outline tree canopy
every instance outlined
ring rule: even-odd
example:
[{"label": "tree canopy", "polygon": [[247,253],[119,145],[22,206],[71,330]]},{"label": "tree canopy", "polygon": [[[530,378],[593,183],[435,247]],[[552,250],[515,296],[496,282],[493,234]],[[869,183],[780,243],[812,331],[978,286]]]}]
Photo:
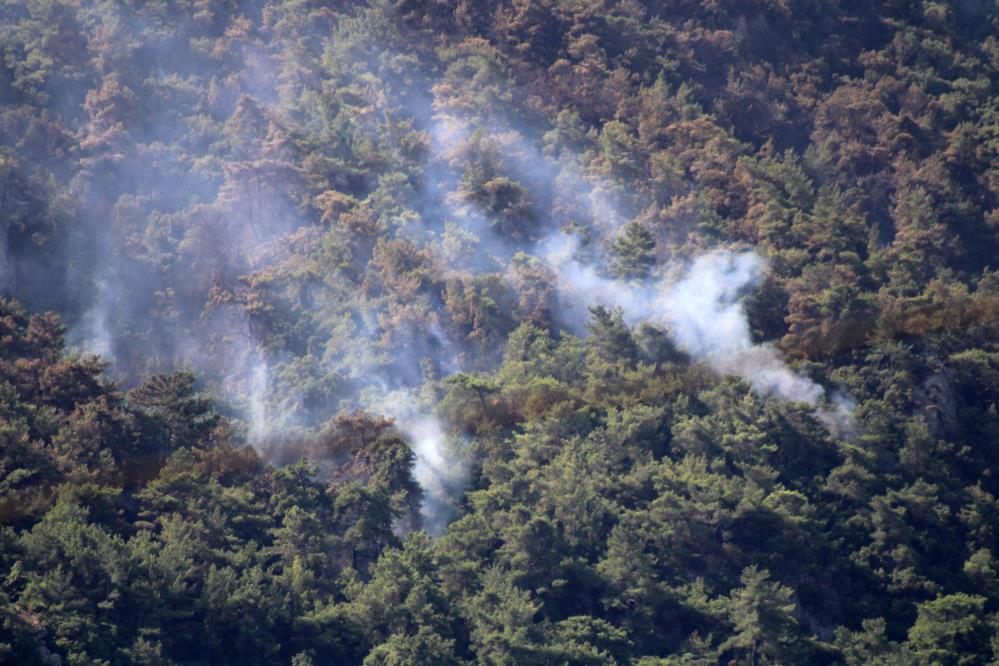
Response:
[{"label": "tree canopy", "polygon": [[[986,0],[849,2],[565,0],[178,1],[8,0],[0,6],[0,664],[608,664],[989,664],[999,659],[999,57],[999,6]],[[728,261],[687,291],[704,257]],[[681,334],[691,319],[704,349]]]}]

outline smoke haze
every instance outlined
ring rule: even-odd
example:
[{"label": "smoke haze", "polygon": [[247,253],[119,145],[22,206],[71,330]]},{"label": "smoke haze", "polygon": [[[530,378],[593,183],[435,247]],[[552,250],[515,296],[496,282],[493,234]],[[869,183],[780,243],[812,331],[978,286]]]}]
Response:
[{"label": "smoke haze", "polygon": [[631,325],[648,322],[662,326],[679,347],[693,358],[707,364],[721,374],[733,374],[744,378],[756,392],[786,401],[802,402],[814,406],[827,403],[818,410],[821,419],[837,433],[850,430],[852,408],[845,396],[837,393],[829,397],[820,385],[790,369],[772,345],[754,343],[746,313],[740,300],[765,276],[766,264],[755,251],[736,252],[718,249],[696,257],[686,266],[667,272],[680,274],[677,279],[641,284],[610,279],[600,275],[596,269],[575,259],[576,243],[564,236],[549,242],[546,259],[559,278],[562,293],[566,301],[575,305],[576,321],[581,321],[580,313],[592,305],[621,307],[625,321]]},{"label": "smoke haze", "polygon": [[[250,443],[261,446],[288,428],[317,428],[341,411],[361,407],[392,417],[413,444],[427,530],[438,534],[451,516],[469,471],[462,444],[416,395],[422,386],[458,372],[487,369],[501,357],[506,327],[494,339],[473,336],[477,313],[459,321],[448,300],[486,292],[474,278],[506,280],[487,294],[493,301],[514,291],[511,267],[519,253],[535,258],[554,278],[550,323],[553,332],[584,333],[591,305],[619,306],[630,326],[647,322],[663,328],[688,355],[722,374],[739,374],[758,394],[814,405],[831,429],[849,422],[850,402],[790,369],[774,346],[754,342],[741,298],[765,275],[766,261],[753,250],[715,249],[683,259],[660,256],[652,277],[640,283],[607,277],[607,245],[633,215],[625,186],[612,180],[590,181],[581,174],[582,156],[565,147],[542,146],[547,128],[520,127],[511,119],[478,117],[449,102],[446,91],[430,73],[395,63],[412,82],[396,92],[369,77],[332,94],[324,84],[301,95],[297,70],[323,70],[330,79],[363,64],[363,43],[341,48],[329,16],[308,36],[321,42],[322,58],[294,63],[269,52],[258,34],[175,37],[161,27],[139,25],[131,9],[104,4],[85,17],[88,41],[129,27],[147,40],[135,57],[150,64],[163,99],[137,99],[127,78],[106,77],[82,99],[66,101],[93,151],[112,155],[104,162],[85,157],[74,190],[80,195],[78,225],[66,254],[82,264],[67,273],[66,294],[84,293],[68,339],[82,350],[113,359],[116,373],[128,385],[149,373],[190,367],[244,415]],[[384,173],[377,183],[363,182],[334,148],[357,144],[356,162],[376,164],[388,153],[409,166],[411,174]],[[0,245],[0,283],[13,293],[29,288],[27,260],[19,271],[5,237]],[[331,145],[327,159],[303,163],[300,147]],[[182,101],[198,111],[191,121],[170,110]],[[331,122],[340,107],[359,120]],[[207,147],[204,135],[224,135],[224,140]],[[443,289],[426,275],[440,273]],[[339,134],[313,128],[337,126]]]}]

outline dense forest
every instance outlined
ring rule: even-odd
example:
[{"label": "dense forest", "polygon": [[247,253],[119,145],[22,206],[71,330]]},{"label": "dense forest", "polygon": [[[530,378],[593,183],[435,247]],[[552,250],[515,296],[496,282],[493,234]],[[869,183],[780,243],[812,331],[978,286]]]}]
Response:
[{"label": "dense forest", "polygon": [[611,0],[1,0],[0,25],[0,663],[64,665],[293,664],[435,665],[999,664],[999,253],[999,4],[992,0]]}]

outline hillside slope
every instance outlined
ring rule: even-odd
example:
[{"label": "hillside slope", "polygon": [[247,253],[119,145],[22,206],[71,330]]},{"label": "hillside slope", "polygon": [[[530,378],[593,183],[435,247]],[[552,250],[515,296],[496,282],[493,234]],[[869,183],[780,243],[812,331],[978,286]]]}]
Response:
[{"label": "hillside slope", "polygon": [[0,501],[0,661],[22,664],[799,664],[988,663],[999,658],[999,407],[999,6],[985,0],[942,2],[451,0],[361,2],[10,0],[0,5]]}]

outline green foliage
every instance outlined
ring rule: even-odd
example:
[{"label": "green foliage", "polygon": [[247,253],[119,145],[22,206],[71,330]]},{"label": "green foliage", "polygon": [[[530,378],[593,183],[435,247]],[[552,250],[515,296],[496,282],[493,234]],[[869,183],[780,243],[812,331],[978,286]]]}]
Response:
[{"label": "green foliage", "polygon": [[[23,664],[689,664],[988,664],[999,660],[999,273],[999,9],[991,2],[715,2],[390,0],[369,3],[11,0],[0,3],[0,589],[0,662]],[[708,248],[753,245],[768,264],[764,282],[743,301],[755,338],[793,360],[795,370],[853,398],[853,424],[832,434],[815,409],[762,396],[680,353],[662,321],[637,326],[613,303],[579,312],[541,253],[559,229],[579,239],[579,255],[623,282],[648,284]],[[468,485],[447,498],[457,515],[438,540],[421,533],[427,469],[440,462],[409,440],[406,423],[360,410],[372,386],[413,388],[468,461]],[[94,340],[114,364],[77,349]]]},{"label": "green foliage", "polygon": [[626,226],[622,235],[617,238],[611,248],[612,258],[612,268],[615,275],[624,279],[640,279],[648,277],[649,273],[655,262],[653,251],[655,247],[655,240],[651,233],[638,223],[634,222]]},{"label": "green foliage", "polygon": [[986,663],[991,657],[991,642],[995,629],[984,615],[985,598],[961,593],[939,597],[919,605],[917,619],[908,632],[908,641],[914,657],[921,663],[960,664]]},{"label": "green foliage", "polygon": [[795,622],[793,616],[794,605],[791,601],[793,590],[770,582],[768,572],[749,567],[743,571],[740,579],[742,586],[732,592],[729,607],[729,620],[735,628],[734,634],[719,647],[722,651],[730,650],[750,664],[767,663],[773,660],[782,661],[787,660],[788,643],[792,640]]}]

